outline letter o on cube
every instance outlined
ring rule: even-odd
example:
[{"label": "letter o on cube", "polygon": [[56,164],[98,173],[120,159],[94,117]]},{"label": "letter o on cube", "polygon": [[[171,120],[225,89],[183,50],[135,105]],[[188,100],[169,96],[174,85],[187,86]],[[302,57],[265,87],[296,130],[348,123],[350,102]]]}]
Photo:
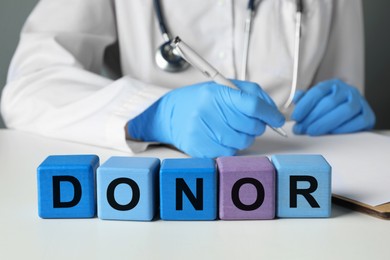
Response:
[{"label": "letter o on cube", "polygon": [[243,219],[273,219],[275,216],[275,169],[267,157],[250,157],[230,156],[228,157],[221,157],[217,158],[217,164],[219,172],[219,217],[224,220]]},{"label": "letter o on cube", "polygon": [[158,175],[160,164],[160,160],[156,158],[134,157],[125,157],[115,156],[110,158],[98,168],[97,173],[98,212],[99,219],[124,220],[141,220],[148,221],[152,220],[155,214],[157,201],[156,194]]}]

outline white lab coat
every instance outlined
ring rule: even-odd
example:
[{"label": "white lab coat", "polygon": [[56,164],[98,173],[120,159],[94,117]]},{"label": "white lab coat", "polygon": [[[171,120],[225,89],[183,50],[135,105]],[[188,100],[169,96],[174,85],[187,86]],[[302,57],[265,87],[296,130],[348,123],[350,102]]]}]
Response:
[{"label": "white lab coat", "polygon": [[[6,125],[11,128],[37,133],[45,136],[132,152],[146,150],[147,143],[129,141],[125,139],[124,125],[171,89],[208,80],[193,67],[182,73],[171,73],[162,71],[155,65],[154,58],[155,50],[163,41],[158,27],[151,0],[41,0],[29,17],[21,33],[21,38],[9,70],[8,82],[2,94],[1,110]],[[301,60],[299,87],[305,90],[320,81],[332,78],[339,78],[363,90],[364,77],[362,8],[360,0],[305,0],[305,13],[303,17]],[[167,24],[173,36],[178,35],[227,77],[236,78],[241,67],[242,41],[247,0],[161,0]],[[295,22],[295,0],[262,0],[259,6],[253,23],[248,66],[248,79],[257,82],[270,94],[277,104],[282,104],[289,94],[292,77]],[[112,63],[121,64],[122,76],[113,80],[101,74],[105,50],[116,42],[119,47],[119,57]],[[114,48],[108,48],[105,56],[112,57]]]}]

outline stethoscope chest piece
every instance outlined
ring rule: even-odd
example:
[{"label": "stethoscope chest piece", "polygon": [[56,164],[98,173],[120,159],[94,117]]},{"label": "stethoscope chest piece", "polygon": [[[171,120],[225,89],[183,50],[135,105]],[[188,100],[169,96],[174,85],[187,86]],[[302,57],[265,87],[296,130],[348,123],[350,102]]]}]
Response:
[{"label": "stethoscope chest piece", "polygon": [[159,47],[156,51],[155,56],[155,60],[158,67],[163,70],[169,72],[180,72],[185,70],[189,67],[189,63],[188,63],[177,53],[176,52],[172,46],[170,41],[167,41]]}]

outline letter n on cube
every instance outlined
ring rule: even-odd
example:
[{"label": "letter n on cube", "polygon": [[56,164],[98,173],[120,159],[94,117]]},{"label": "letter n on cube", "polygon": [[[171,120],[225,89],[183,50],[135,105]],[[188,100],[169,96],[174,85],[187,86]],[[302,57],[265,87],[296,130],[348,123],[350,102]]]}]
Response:
[{"label": "letter n on cube", "polygon": [[160,171],[160,207],[161,219],[166,220],[212,220],[216,219],[217,211],[217,194],[216,171],[215,163],[213,159],[189,158],[183,159],[165,159],[162,163]]}]

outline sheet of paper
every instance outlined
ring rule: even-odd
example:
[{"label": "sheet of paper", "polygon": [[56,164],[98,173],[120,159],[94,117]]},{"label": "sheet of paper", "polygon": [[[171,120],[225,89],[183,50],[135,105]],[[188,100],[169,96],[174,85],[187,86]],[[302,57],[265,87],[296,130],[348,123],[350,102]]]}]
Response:
[{"label": "sheet of paper", "polygon": [[291,133],[291,128],[292,124],[287,124],[285,128],[289,136],[288,138],[283,138],[271,130],[267,131],[265,135],[257,139],[254,145],[240,154],[243,155],[270,155],[286,153],[293,154],[322,154],[332,167],[332,193],[358,201],[372,206],[376,206],[381,204],[390,202],[390,137],[368,132],[339,135],[332,135],[317,137],[301,136],[297,136]]}]

